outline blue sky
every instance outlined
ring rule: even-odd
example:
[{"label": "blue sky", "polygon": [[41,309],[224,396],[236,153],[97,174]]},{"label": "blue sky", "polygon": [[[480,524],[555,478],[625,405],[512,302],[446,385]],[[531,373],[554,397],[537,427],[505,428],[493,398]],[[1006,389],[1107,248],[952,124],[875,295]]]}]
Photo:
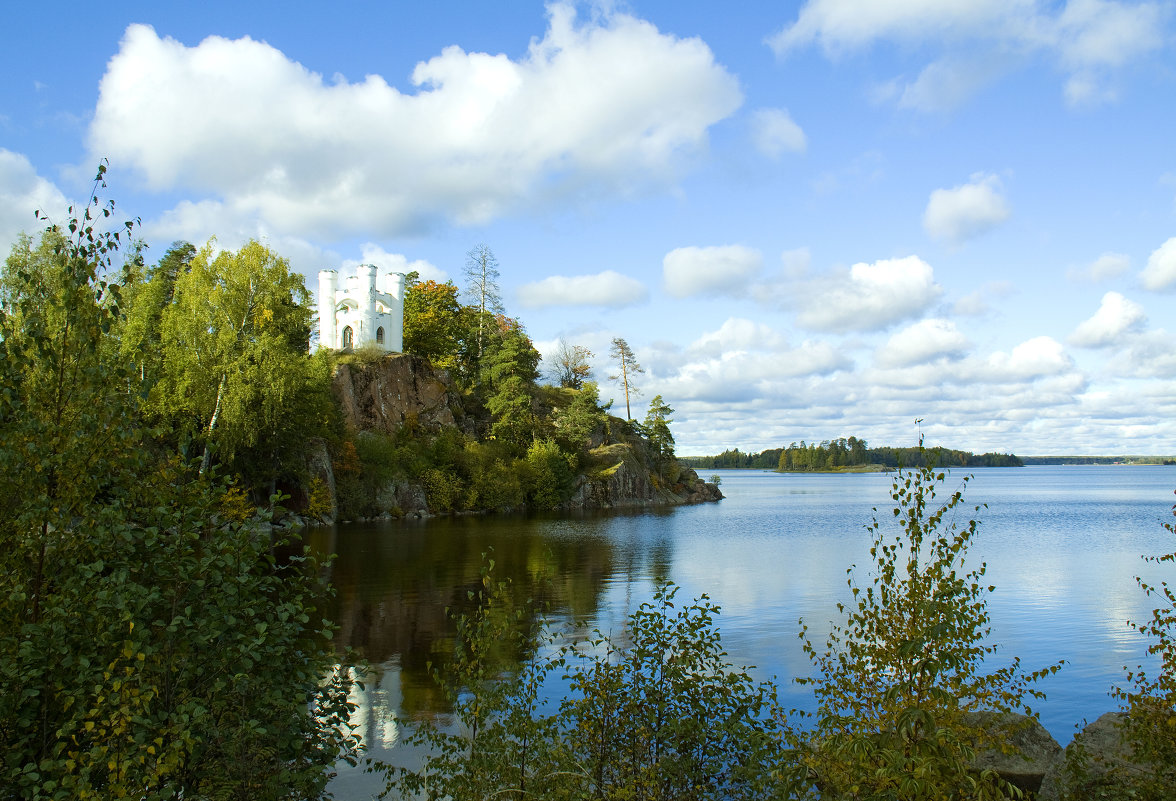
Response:
[{"label": "blue sky", "polygon": [[918,417],[929,441],[980,452],[1176,454],[1176,7],[1171,2],[992,0],[809,0],[800,4],[441,2],[421,4],[124,3],[49,15],[26,3],[7,11],[10,34],[0,60],[0,248],[35,226],[35,207],[59,219],[67,203],[85,200],[98,159],[110,160],[109,192],[125,215],[140,217],[153,261],[177,238],[232,247],[260,237],[306,275],[367,261],[459,283],[467,250],[486,242],[499,258],[505,304],[546,354],[561,338],[592,349],[604,396],[615,395],[607,354],[612,337],[625,337],[646,370],[634,415],[659,393],[676,409],[673,428],[681,454],[752,450],[855,434],[875,444],[913,444]]}]

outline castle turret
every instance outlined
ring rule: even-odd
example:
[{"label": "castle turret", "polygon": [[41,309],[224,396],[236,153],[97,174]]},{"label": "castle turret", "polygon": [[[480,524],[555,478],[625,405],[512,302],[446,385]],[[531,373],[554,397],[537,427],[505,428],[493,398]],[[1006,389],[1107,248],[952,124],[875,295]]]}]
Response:
[{"label": "castle turret", "polygon": [[[384,275],[384,290],[395,302],[391,308],[402,311],[403,307],[406,276],[402,273],[394,272],[389,272]],[[388,350],[396,352],[403,352],[403,313],[389,314],[390,319],[385,342]]]},{"label": "castle turret", "polygon": [[317,299],[318,303],[319,331],[319,347],[337,348],[339,345],[337,337],[336,320],[336,294],[338,273],[334,270],[324,270],[319,272],[319,279]]},{"label": "castle turret", "polygon": [[356,298],[359,329],[356,333],[356,346],[362,346],[376,342],[376,285],[377,275],[376,268],[369,264],[360,264],[357,269]]}]

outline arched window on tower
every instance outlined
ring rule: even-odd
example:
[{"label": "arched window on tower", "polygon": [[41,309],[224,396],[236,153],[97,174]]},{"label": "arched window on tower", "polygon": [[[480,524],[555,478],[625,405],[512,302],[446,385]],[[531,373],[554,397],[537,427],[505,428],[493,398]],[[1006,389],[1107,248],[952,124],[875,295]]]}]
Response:
[{"label": "arched window on tower", "polygon": [[384,328],[382,327],[378,327],[376,333],[376,343],[381,345],[384,344],[385,339]]},{"label": "arched window on tower", "polygon": [[343,328],[342,337],[342,345],[344,349],[352,348],[354,345],[354,334],[353,330],[349,325]]}]

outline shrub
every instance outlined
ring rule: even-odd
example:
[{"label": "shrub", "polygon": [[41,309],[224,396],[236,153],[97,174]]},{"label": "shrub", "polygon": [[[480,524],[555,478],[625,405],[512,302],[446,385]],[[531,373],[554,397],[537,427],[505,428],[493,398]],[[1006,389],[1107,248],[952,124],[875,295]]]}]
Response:
[{"label": "shrub", "polygon": [[968,714],[978,710],[1034,713],[1023,704],[1025,697],[1042,698],[1032,682],[1060,668],[1060,663],[1026,675],[1017,660],[991,672],[985,672],[984,660],[994,654],[985,596],[995,588],[982,583],[986,566],[970,567],[964,558],[978,528],[975,516],[961,526],[953,518],[963,503],[963,487],[941,502],[936,499],[946,474],[925,466],[915,471],[900,471],[892,486],[894,534],[876,518],[867,528],[873,539],[874,570],[871,583],[862,590],[849,570],[852,603],[838,606],[846,621],[834,625],[824,646],[815,646],[802,625],[801,640],[819,675],[801,681],[813,687],[818,707],[811,728],[790,734],[790,741],[802,758],[803,775],[828,797],[845,798],[961,799],[1002,798],[1020,793],[990,771],[977,774],[969,768],[976,748],[999,746]]},{"label": "shrub", "polygon": [[[1176,590],[1165,580],[1154,586],[1137,577],[1137,582],[1148,596],[1158,601],[1159,605],[1153,610],[1151,619],[1132,626],[1151,640],[1147,652],[1159,659],[1159,670],[1152,674],[1140,667],[1128,673],[1129,688],[1116,688],[1114,694],[1121,700],[1126,717],[1123,733],[1138,769],[1116,779],[1129,781],[1138,797],[1144,799],[1165,799],[1171,797],[1172,787],[1176,786]],[[1156,556],[1146,556],[1144,560],[1157,564],[1176,564],[1176,553],[1166,553]],[[1169,533],[1176,534],[1176,523],[1167,522],[1162,525]]]},{"label": "shrub", "polygon": [[[522,799],[639,798],[652,801],[763,798],[785,789],[777,784],[780,735],[767,711],[775,699],[771,687],[754,683],[745,671],[729,666],[713,621],[719,610],[704,597],[679,609],[674,602],[676,587],[663,586],[630,617],[624,636],[615,638],[596,632],[580,643],[546,651],[529,609],[511,604],[507,584],[494,584],[486,570],[473,614],[458,617],[459,648],[450,671],[436,676],[453,702],[460,729],[456,734],[422,723],[408,742],[430,754],[420,772],[377,765],[388,776],[388,789],[409,797],[471,801],[492,798]],[[556,713],[541,712],[542,689],[558,675],[569,691]],[[514,674],[503,674],[497,657],[505,643],[515,643],[511,651],[531,655]]]}]

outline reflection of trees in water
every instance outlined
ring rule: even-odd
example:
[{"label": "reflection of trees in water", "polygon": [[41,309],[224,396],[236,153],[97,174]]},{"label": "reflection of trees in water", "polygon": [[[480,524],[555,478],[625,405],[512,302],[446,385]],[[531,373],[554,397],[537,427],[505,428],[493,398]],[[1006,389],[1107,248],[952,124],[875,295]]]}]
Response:
[{"label": "reflection of trees in water", "polygon": [[[399,666],[401,710],[406,716],[429,715],[449,708],[431,676],[430,669],[450,662],[456,645],[455,626],[450,614],[471,611],[470,594],[480,587],[483,554],[493,559],[495,580],[510,580],[512,600],[521,608],[529,600],[535,601],[532,614],[543,613],[554,619],[590,621],[597,617],[602,593],[615,575],[668,577],[672,547],[668,542],[648,542],[648,513],[638,516],[587,516],[580,518],[505,517],[468,517],[355,525],[312,531],[307,540],[316,551],[338,553],[329,573],[336,590],[335,606],[327,614],[340,626],[336,644],[356,648],[374,665],[395,659]],[[510,669],[529,654],[503,652],[503,669]]]}]

